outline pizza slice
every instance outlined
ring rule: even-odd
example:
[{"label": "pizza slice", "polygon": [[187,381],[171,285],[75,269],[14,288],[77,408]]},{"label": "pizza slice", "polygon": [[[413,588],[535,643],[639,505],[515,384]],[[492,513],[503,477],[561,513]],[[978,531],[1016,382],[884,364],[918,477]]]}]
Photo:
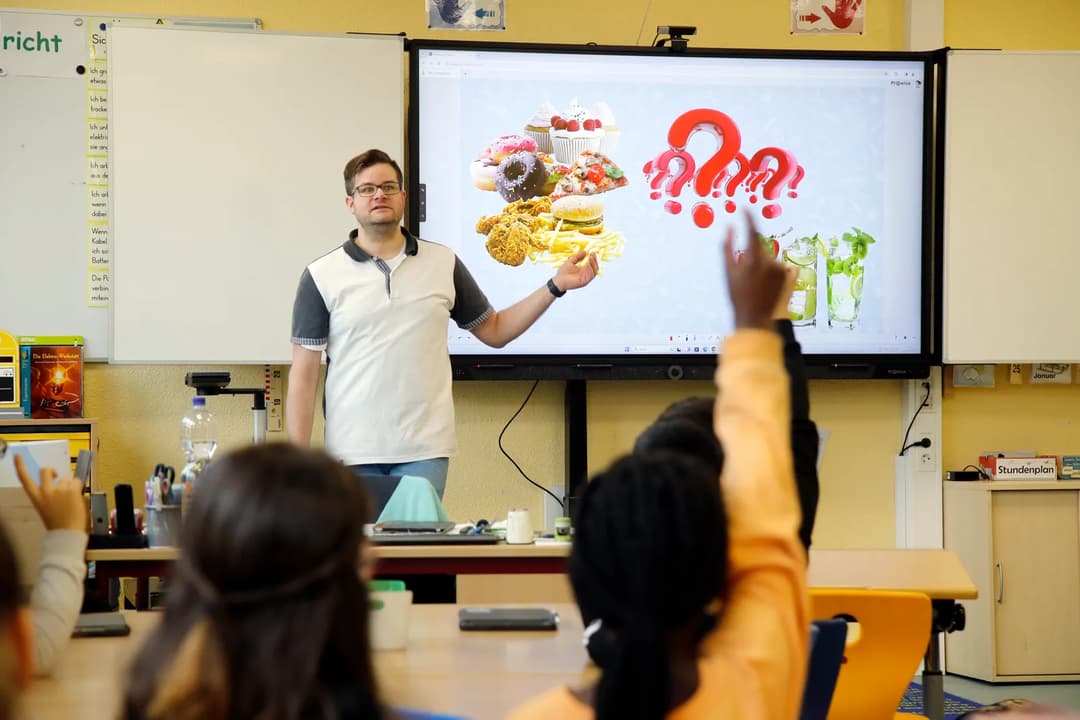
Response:
[{"label": "pizza slice", "polygon": [[622,170],[609,157],[593,151],[585,151],[578,155],[571,167],[556,165],[552,172],[553,176],[558,176],[551,197],[555,199],[570,195],[591,195],[605,192],[625,186],[629,182]]}]

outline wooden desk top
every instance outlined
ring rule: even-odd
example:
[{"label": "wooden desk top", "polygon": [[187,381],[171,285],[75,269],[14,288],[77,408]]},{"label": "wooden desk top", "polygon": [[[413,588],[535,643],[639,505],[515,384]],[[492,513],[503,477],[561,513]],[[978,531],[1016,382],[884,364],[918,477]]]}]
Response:
[{"label": "wooden desk top", "polygon": [[[500,718],[524,699],[558,685],[579,684],[591,674],[582,642],[582,625],[575,605],[553,604],[561,618],[558,632],[462,632],[457,629],[457,605],[412,605],[409,642],[406,650],[375,652],[375,666],[385,701],[395,705],[431,711],[441,711],[479,719]],[[20,717],[38,720],[114,720],[119,706],[120,686],[129,658],[162,617],[160,612],[129,613],[124,614],[133,631],[128,638],[89,638],[73,639],[54,677],[37,681],[23,700]]]},{"label": "wooden desk top", "polygon": [[951,550],[931,549],[845,549],[841,550],[811,549],[808,576],[808,586],[815,588],[865,588],[870,589],[924,592],[933,599],[975,599],[978,595],[977,588],[955,553]]},{"label": "wooden desk top", "polygon": [[[375,546],[378,557],[390,559],[429,558],[515,558],[548,557],[555,558],[569,556],[570,543],[552,543],[521,545],[499,543],[492,545],[395,545]],[[162,561],[175,560],[179,555],[179,548],[171,547],[156,548],[93,550],[86,551],[86,561]]]},{"label": "wooden desk top", "polygon": [[[948,550],[930,549],[812,549],[810,553],[809,582],[810,587],[842,587],[921,591],[936,599],[972,599],[977,597],[976,587],[955,553]],[[571,547],[562,544],[522,545],[499,544],[495,545],[399,546],[377,546],[379,557],[390,559],[429,558],[471,558],[566,557]],[[86,553],[86,560],[120,561],[137,560],[155,561],[176,559],[179,550],[171,548],[91,550]]]}]

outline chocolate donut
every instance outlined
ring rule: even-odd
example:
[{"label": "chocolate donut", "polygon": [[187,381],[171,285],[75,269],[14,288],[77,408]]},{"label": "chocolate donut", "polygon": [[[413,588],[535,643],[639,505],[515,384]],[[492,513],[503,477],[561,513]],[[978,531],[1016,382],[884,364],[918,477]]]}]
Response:
[{"label": "chocolate donut", "polygon": [[507,157],[499,164],[495,177],[495,188],[506,202],[510,202],[527,199],[540,194],[547,182],[548,172],[543,163],[534,152],[517,152]]}]

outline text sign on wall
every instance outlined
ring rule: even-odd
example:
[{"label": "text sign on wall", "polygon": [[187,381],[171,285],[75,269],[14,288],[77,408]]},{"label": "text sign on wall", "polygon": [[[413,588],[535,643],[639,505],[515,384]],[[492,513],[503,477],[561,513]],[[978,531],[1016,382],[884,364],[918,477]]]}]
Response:
[{"label": "text sign on wall", "polygon": [[85,72],[85,64],[87,60],[87,46],[85,40],[84,19],[69,16],[28,13],[0,13],[0,75],[23,77],[74,77]]}]

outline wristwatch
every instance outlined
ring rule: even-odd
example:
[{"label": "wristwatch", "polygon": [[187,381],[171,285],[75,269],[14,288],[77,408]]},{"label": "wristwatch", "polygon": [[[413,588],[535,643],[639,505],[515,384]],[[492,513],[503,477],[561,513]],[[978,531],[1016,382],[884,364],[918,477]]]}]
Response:
[{"label": "wristwatch", "polygon": [[561,290],[557,287],[552,279],[548,279],[547,284],[548,289],[554,297],[558,298],[563,296],[566,292],[565,290]]}]

